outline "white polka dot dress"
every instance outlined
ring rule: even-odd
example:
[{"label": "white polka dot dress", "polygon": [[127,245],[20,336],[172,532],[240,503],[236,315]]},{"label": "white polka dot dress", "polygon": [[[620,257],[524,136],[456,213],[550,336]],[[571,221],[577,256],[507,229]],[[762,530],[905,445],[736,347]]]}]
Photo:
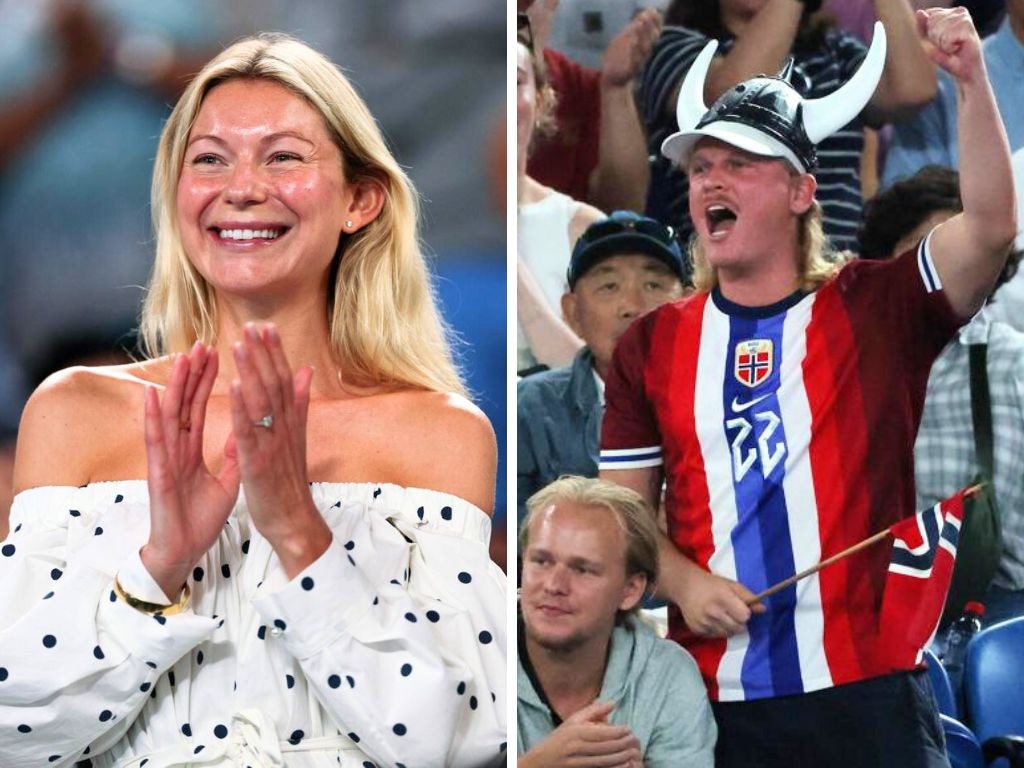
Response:
[{"label": "white polka dot dress", "polygon": [[18,495],[12,508],[10,537],[0,546],[0,766],[114,766],[160,768],[189,765],[312,768],[330,767],[504,765],[506,745],[506,577],[488,558],[490,519],[472,504],[448,494],[383,484],[312,484],[313,497],[335,535],[326,553],[289,582],[268,542],[252,527],[242,498],[217,541],[192,571],[190,609],[171,616],[151,616],[126,605],[112,589],[115,573],[127,592],[149,600],[157,588],[136,554],[148,536],[149,518],[144,480],[30,489]]}]

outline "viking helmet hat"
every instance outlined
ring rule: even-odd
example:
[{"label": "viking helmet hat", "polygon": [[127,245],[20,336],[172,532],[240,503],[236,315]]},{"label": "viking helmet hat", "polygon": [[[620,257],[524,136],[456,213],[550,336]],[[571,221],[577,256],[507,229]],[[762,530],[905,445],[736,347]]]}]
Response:
[{"label": "viking helmet hat", "polygon": [[867,104],[882,74],[886,52],[886,39],[883,25],[876,21],[870,49],[853,77],[833,93],[817,99],[804,99],[789,82],[792,66],[791,60],[778,76],[760,75],[738,84],[721,96],[710,109],[704,105],[703,94],[707,72],[717,47],[717,40],[709,41],[691,67],[679,92],[676,113],[679,131],[669,136],[662,144],[661,153],[676,165],[684,163],[695,145],[703,136],[711,137],[754,154],[785,159],[800,172],[813,172],[817,165],[815,145],[850,122]]}]

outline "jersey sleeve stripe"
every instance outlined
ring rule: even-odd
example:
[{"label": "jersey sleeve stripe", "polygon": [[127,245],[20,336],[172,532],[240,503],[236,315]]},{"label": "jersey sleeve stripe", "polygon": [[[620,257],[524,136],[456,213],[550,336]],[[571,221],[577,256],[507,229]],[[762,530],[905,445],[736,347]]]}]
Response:
[{"label": "jersey sleeve stripe", "polygon": [[930,233],[921,243],[918,249],[917,259],[919,271],[925,286],[927,294],[943,289],[936,269],[930,253],[930,245],[931,233]]},{"label": "jersey sleeve stripe", "polygon": [[662,452],[660,446],[626,449],[608,449],[600,452],[599,470],[616,470],[655,467],[663,464]]}]

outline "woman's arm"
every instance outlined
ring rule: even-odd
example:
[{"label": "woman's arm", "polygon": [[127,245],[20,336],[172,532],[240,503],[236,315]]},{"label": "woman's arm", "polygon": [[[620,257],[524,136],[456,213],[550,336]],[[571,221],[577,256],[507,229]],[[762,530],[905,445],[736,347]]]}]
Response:
[{"label": "woman's arm", "polygon": [[[126,502],[114,487],[101,501],[76,486],[87,484],[128,429],[120,429],[142,405],[141,388],[129,390],[104,372],[78,367],[51,376],[31,397],[21,421],[15,468],[15,488],[21,491],[12,511],[12,531],[0,559],[0,661],[6,672],[0,684],[0,722],[13,722],[24,728],[0,729],[0,753],[3,765],[38,765],[41,756],[54,757],[52,765],[71,765],[88,747],[95,756],[119,740],[140,711],[155,680],[181,656],[214,631],[217,622],[187,611],[155,618],[128,605],[114,592],[114,574],[127,591],[145,600],[163,602],[168,589],[157,584],[138,555],[150,532],[148,508]],[[178,372],[183,384],[189,366],[182,361]]]},{"label": "woman's arm", "polygon": [[393,506],[389,488],[367,505],[338,503],[322,511],[334,534],[327,552],[278,592],[257,598],[253,603],[268,627],[278,627],[285,648],[297,659],[315,695],[336,725],[379,765],[484,765],[500,756],[506,740],[506,674],[505,577],[487,557],[485,517],[473,506],[446,494],[405,489],[400,509]]},{"label": "woman's arm", "polygon": [[517,317],[534,357],[541,363],[550,367],[559,367],[569,364],[584,342],[575,334],[549,304],[528,265],[520,258],[517,264]]},{"label": "woman's arm", "polygon": [[0,762],[7,768],[41,765],[43,758],[53,758],[49,764],[70,767],[88,747],[92,755],[100,754],[120,740],[142,708],[155,681],[179,658],[215,630],[216,622],[188,611],[158,620],[127,605],[112,590],[115,572],[123,584],[145,583],[145,573],[135,554],[145,537],[146,510],[119,499],[112,486],[108,502],[87,501],[78,488],[42,488],[19,495],[12,511],[13,534],[4,542],[0,565],[0,719]]},{"label": "woman's arm", "polygon": [[880,82],[866,109],[867,120],[876,125],[911,117],[935,97],[938,87],[936,69],[925,50],[917,33],[914,11],[906,0],[875,0],[875,7],[878,19],[883,23],[888,41],[885,65]]}]

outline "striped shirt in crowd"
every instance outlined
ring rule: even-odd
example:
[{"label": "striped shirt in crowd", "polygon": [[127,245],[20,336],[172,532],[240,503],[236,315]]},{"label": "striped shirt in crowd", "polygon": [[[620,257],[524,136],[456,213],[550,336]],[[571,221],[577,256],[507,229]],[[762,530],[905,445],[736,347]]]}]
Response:
[{"label": "striped shirt in crowd", "polygon": [[[639,85],[639,102],[646,128],[652,164],[646,214],[678,228],[684,245],[693,231],[688,210],[688,187],[685,175],[672,167],[670,162],[660,154],[660,147],[665,138],[677,130],[673,98],[682,79],[709,38],[699,32],[678,26],[666,26],[648,60]],[[861,208],[860,162],[864,144],[861,118],[859,117],[818,145],[819,168],[815,174],[818,181],[817,198],[824,208],[824,230],[835,248],[856,250],[856,236]],[[842,30],[832,29],[826,33],[820,46],[813,50],[793,50],[795,67],[791,81],[804,98],[820,98],[835,90],[853,75],[866,54],[866,46],[858,39]],[[734,43],[733,39],[720,40],[719,52],[727,53]]]}]

